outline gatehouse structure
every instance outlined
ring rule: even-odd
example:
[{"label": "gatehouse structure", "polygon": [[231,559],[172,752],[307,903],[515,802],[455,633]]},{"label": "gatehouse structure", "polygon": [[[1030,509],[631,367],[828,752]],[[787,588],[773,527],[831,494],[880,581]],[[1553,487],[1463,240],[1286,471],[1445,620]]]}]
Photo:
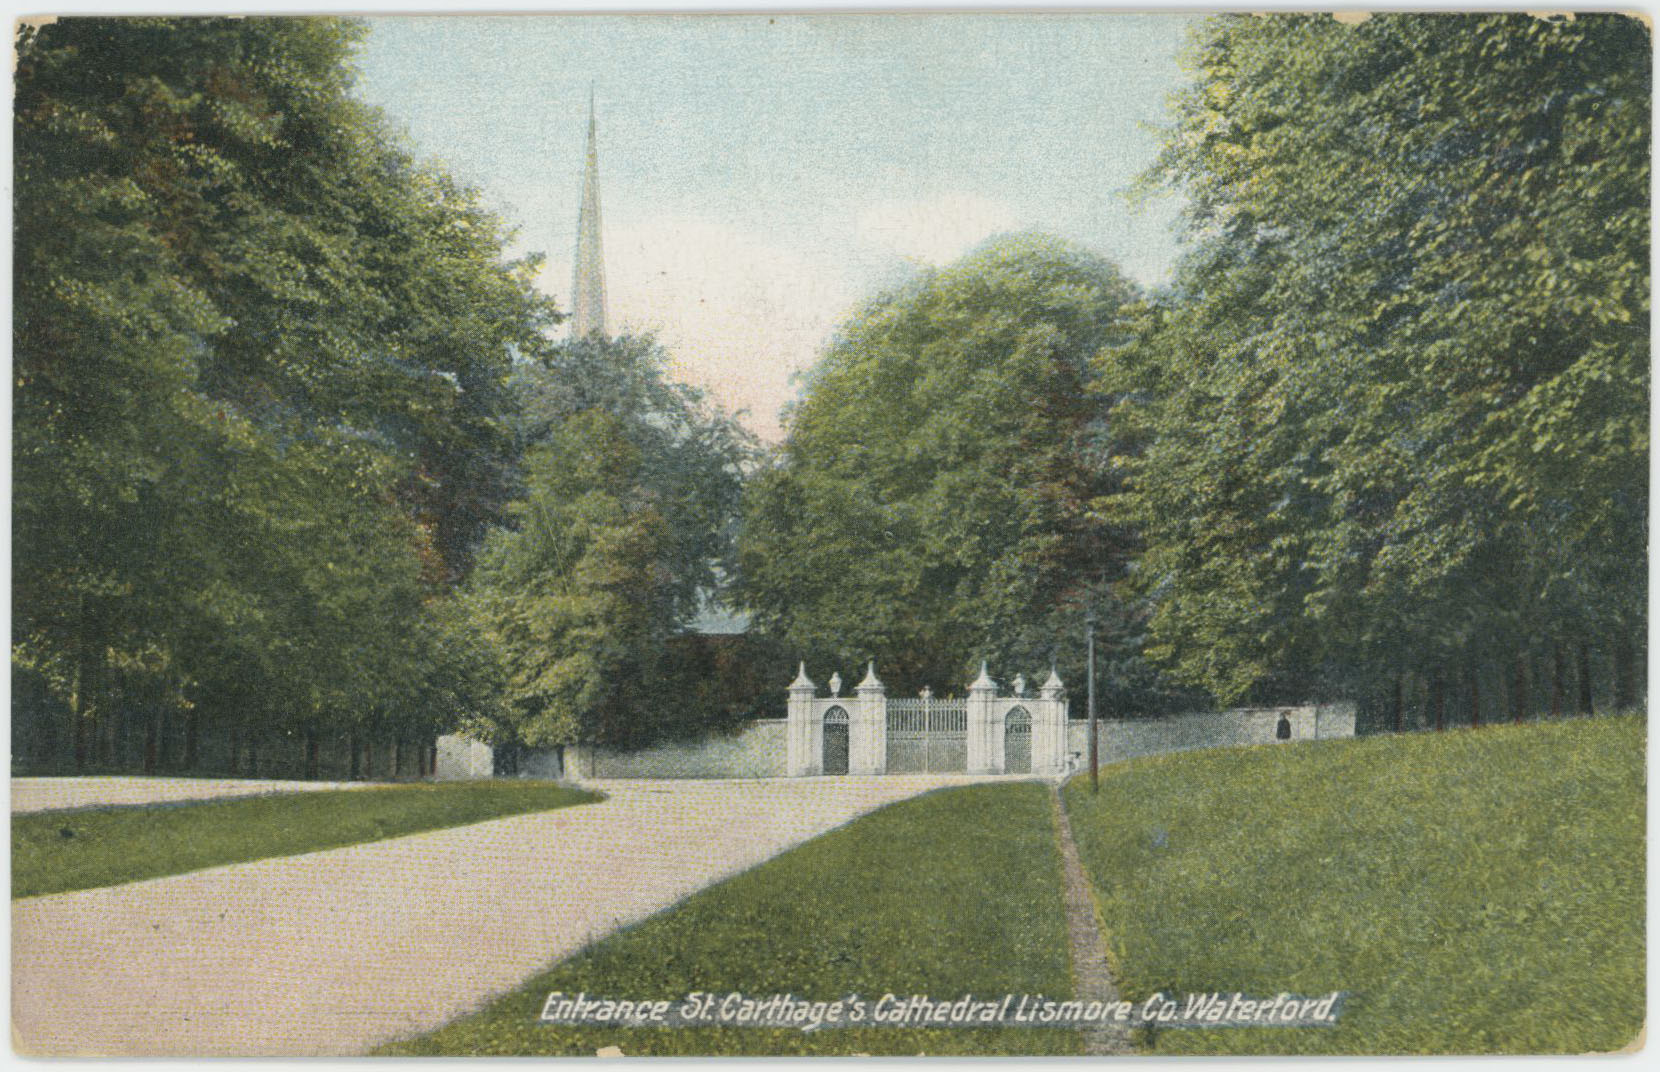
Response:
[{"label": "gatehouse structure", "polygon": [[889,698],[872,662],[851,697],[840,696],[839,674],[832,677],[829,697],[822,697],[802,664],[788,691],[786,769],[788,776],[937,772],[1060,775],[1068,769],[1068,707],[1063,684],[1053,669],[1035,696],[1027,694],[1024,679],[1017,676],[1009,694],[1001,696],[984,663],[965,698],[938,698],[927,688],[916,698]]}]

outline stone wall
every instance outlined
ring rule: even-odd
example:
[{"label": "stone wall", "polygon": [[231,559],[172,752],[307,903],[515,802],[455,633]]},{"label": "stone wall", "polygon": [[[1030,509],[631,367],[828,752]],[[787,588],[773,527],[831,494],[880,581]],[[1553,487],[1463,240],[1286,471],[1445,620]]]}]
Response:
[{"label": "stone wall", "polygon": [[436,777],[440,780],[466,780],[491,778],[495,774],[493,749],[488,745],[459,735],[445,735],[437,739]]},{"label": "stone wall", "polygon": [[565,755],[567,774],[576,778],[755,778],[783,776],[786,770],[787,726],[785,719],[754,720],[736,733],[714,735],[694,740],[668,743],[634,752],[619,752],[591,746],[568,746]]},{"label": "stone wall", "polygon": [[[1297,740],[1355,736],[1355,705],[1351,703],[1320,705],[1239,709],[1216,713],[1195,713],[1148,720],[1099,720],[1099,761],[1104,764],[1144,756],[1202,748],[1270,744],[1278,740],[1276,730],[1282,712],[1290,723],[1292,740]],[[1069,724],[1068,753],[1073,770],[1088,765],[1088,721],[1074,718]]]},{"label": "stone wall", "polygon": [[[667,743],[631,753],[585,745],[566,746],[562,759],[558,752],[527,752],[517,761],[517,777],[592,779],[617,778],[779,778],[787,774],[788,726],[786,719],[756,720],[733,733]],[[1292,740],[1354,736],[1355,704],[1238,709],[1217,713],[1196,713],[1149,720],[1101,720],[1100,725],[1100,761],[1105,764],[1143,756],[1203,748],[1274,743],[1281,713],[1289,720]],[[439,738],[438,778],[490,778],[494,764],[490,747],[456,735]],[[1073,718],[1066,723],[1068,770],[1087,767],[1088,722]]]},{"label": "stone wall", "polygon": [[525,778],[547,780],[557,780],[564,777],[564,764],[561,750],[529,750],[524,753],[518,765],[517,776]]}]

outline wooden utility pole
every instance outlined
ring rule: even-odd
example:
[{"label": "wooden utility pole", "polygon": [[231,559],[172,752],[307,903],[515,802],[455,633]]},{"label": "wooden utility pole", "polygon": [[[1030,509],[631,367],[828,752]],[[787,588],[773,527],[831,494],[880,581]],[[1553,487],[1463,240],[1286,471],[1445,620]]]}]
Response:
[{"label": "wooden utility pole", "polygon": [[1086,678],[1090,773],[1092,793],[1097,794],[1099,789],[1098,766],[1098,736],[1095,697],[1095,665],[1093,637],[1095,622],[1093,610],[1088,610],[1086,614],[1085,624],[1086,644]]}]

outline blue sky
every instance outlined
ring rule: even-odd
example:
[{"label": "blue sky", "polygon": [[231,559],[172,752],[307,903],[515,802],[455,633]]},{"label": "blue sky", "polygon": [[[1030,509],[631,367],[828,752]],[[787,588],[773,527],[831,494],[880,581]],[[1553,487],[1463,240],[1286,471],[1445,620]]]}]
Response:
[{"label": "blue sky", "polygon": [[1155,156],[1168,95],[1181,84],[1187,17],[1167,15],[1025,15],[376,17],[360,61],[360,92],[407,132],[417,153],[483,189],[489,204],[520,229],[520,247],[548,254],[543,288],[568,302],[588,91],[597,95],[605,244],[613,330],[655,330],[670,350],[679,376],[701,385],[768,439],[778,435],[777,410],[795,393],[794,374],[810,365],[828,333],[856,302],[923,265],[948,262],[995,232],[1040,228],[1115,258],[1132,277],[1152,285],[1166,279],[1177,251],[1173,199],[1136,208],[1122,192]]}]

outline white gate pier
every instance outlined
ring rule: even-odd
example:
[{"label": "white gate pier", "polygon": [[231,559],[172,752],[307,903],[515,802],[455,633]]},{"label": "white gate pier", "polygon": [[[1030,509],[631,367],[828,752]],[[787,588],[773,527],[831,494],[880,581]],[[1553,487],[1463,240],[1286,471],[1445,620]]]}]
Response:
[{"label": "white gate pier", "polygon": [[[1035,697],[1026,696],[1019,677],[1013,695],[1001,696],[984,663],[965,700],[937,699],[926,689],[918,700],[889,700],[872,662],[852,697],[818,696],[818,687],[807,677],[804,662],[788,690],[787,771],[790,776],[825,775],[827,753],[831,771],[839,773],[843,754],[849,775],[928,771],[964,771],[971,774],[1028,773],[1037,776],[1059,776],[1066,772],[1068,706],[1062,683],[1053,670]],[[827,715],[837,728],[827,750],[825,724]],[[847,725],[844,753],[840,726]],[[831,682],[839,693],[839,676]]]}]

